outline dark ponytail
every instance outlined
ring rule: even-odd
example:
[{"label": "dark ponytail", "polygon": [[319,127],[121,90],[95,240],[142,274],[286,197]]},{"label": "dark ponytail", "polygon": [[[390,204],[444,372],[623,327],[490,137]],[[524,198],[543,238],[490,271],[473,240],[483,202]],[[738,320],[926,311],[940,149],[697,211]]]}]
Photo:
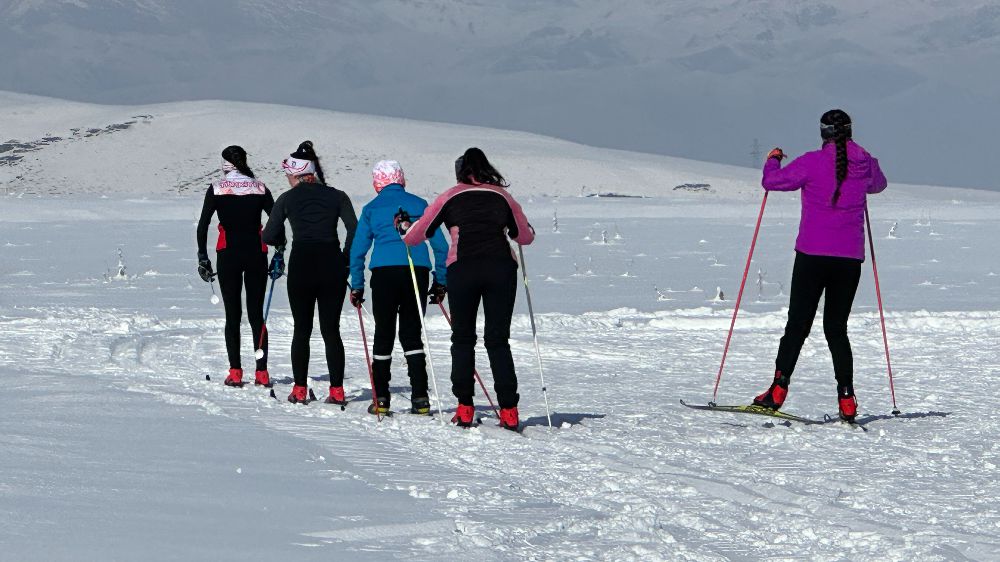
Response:
[{"label": "dark ponytail", "polygon": [[852,124],[851,119],[847,113],[838,109],[834,109],[825,113],[821,118],[821,135],[825,143],[831,142],[835,143],[836,153],[835,159],[836,169],[836,188],[832,198],[832,204],[836,206],[841,193],[841,187],[848,174],[847,141],[852,138]]},{"label": "dark ponytail", "polygon": [[223,150],[222,154],[222,158],[233,165],[242,174],[251,178],[256,178],[253,172],[249,167],[247,161],[247,152],[241,147],[236,145],[232,145]]},{"label": "dark ponytail", "polygon": [[456,162],[456,180],[461,183],[469,183],[488,184],[506,188],[510,186],[502,175],[496,170],[488,160],[485,154],[481,149],[473,147],[468,149]]},{"label": "dark ponytail", "polygon": [[307,140],[302,142],[291,156],[303,160],[308,160],[314,163],[316,170],[316,174],[320,182],[325,185],[326,183],[324,173],[320,164],[320,160],[315,151],[312,141]]}]

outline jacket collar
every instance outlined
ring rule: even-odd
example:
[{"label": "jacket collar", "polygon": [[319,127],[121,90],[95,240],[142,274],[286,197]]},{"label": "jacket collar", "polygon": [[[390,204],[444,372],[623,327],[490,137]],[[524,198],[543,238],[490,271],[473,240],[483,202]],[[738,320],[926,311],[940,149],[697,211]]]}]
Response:
[{"label": "jacket collar", "polygon": [[406,190],[401,184],[393,183],[395,184],[390,184],[382,188],[379,193],[380,194],[392,191],[395,192],[402,192]]}]

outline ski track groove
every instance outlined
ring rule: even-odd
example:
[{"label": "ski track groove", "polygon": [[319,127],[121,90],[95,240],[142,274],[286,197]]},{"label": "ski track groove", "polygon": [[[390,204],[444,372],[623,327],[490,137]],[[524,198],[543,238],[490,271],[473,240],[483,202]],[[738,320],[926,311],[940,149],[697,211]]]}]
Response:
[{"label": "ski track groove", "polygon": [[[149,393],[170,403],[190,405],[308,440],[348,463],[355,475],[375,487],[408,491],[428,503],[433,523],[422,533],[399,532],[417,552],[456,553],[468,548],[537,560],[574,554],[578,559],[640,560],[655,557],[698,560],[768,557],[799,558],[807,545],[814,556],[866,558],[881,553],[949,558],[1000,555],[999,520],[988,504],[997,497],[998,482],[978,481],[979,494],[969,493],[970,482],[942,480],[940,470],[952,462],[952,474],[965,470],[981,475],[983,462],[996,462],[995,426],[980,428],[966,424],[977,412],[953,413],[942,423],[981,433],[982,438],[962,447],[941,435],[908,435],[905,427],[930,420],[872,421],[869,436],[837,426],[776,426],[758,431],[763,422],[728,428],[726,414],[688,412],[664,398],[655,402],[658,412],[642,413],[643,401],[626,392],[595,401],[584,389],[606,377],[619,378],[633,372],[653,381],[653,391],[666,390],[688,375],[685,365],[706,363],[694,348],[717,349],[714,330],[700,336],[683,329],[684,338],[706,339],[701,345],[672,352],[670,366],[652,361],[669,331],[665,317],[621,330],[619,348],[590,352],[608,326],[574,317],[543,315],[543,323],[573,325],[572,337],[544,342],[550,389],[555,389],[554,411],[607,415],[550,433],[545,427],[528,427],[522,437],[489,426],[466,431],[440,426],[438,420],[400,413],[378,424],[364,412],[365,400],[355,400],[343,411],[317,403],[305,407],[284,402],[285,389],[276,386],[277,402],[251,384],[243,389],[223,388],[220,374],[209,383],[190,356],[225,356],[220,320],[181,323],[117,311],[36,309],[24,319],[3,321],[11,335],[0,361],[9,362],[17,350],[37,350],[17,360],[30,368],[51,370],[68,357],[90,364],[124,390]],[[831,441],[869,450],[864,462],[881,463],[885,476],[871,483],[852,478],[854,458],[831,458],[826,466],[807,467],[786,449],[824,447]],[[764,380],[732,375],[759,356],[752,348],[770,344],[773,334],[739,336],[729,364],[730,388],[747,396]],[[821,407],[833,407],[825,394],[812,391],[821,384],[805,373],[813,363],[829,361],[807,343],[790,411],[802,413],[821,396]],[[523,410],[537,415],[531,339],[516,339],[512,347],[521,370]],[[987,352],[907,318],[930,337],[897,343],[897,355],[910,355],[934,341],[961,347],[972,365]],[[993,318],[964,319],[973,340],[996,335]],[[908,389],[926,376],[919,361],[896,363]],[[440,385],[447,375],[446,340],[433,337]],[[344,326],[349,366],[364,365],[345,317]],[[949,398],[958,405],[971,395],[988,391],[989,381],[976,381]],[[288,346],[287,323],[274,323],[272,350]],[[893,485],[891,505],[881,505],[886,495],[869,492],[893,482],[896,473],[909,485]],[[365,393],[366,373],[347,378],[348,395]],[[307,536],[350,541],[351,533],[313,530]],[[665,445],[661,420],[669,419],[675,442]],[[921,401],[904,393],[906,410],[922,412]],[[573,552],[574,537],[598,537]],[[855,347],[873,353],[881,342],[862,342]],[[313,382],[318,397],[326,393],[324,383]],[[862,407],[884,399],[862,396]],[[442,334],[443,325],[432,325],[431,332]],[[719,459],[737,457],[737,466]],[[710,381],[700,372],[697,385]],[[527,321],[518,316],[514,329]]]}]

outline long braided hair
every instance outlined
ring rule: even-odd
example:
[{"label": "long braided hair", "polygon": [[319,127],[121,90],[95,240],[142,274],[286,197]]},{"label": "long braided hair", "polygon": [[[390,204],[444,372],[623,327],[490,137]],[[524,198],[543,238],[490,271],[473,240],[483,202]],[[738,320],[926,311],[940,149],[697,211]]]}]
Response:
[{"label": "long braided hair", "polygon": [[831,142],[835,144],[836,152],[836,188],[832,198],[832,205],[836,206],[841,194],[841,186],[847,177],[848,169],[847,141],[852,138],[852,124],[850,116],[841,109],[834,109],[824,113],[820,120],[821,134],[825,144]]},{"label": "long braided hair", "polygon": [[256,178],[253,172],[249,167],[247,161],[247,153],[241,146],[233,145],[224,149],[222,153],[222,158],[233,165],[242,174],[251,178]]},{"label": "long braided hair", "polygon": [[326,185],[324,173],[320,163],[320,159],[315,151],[312,141],[307,140],[302,142],[291,156],[303,160],[309,160],[314,163],[316,170],[316,174],[320,183]]}]

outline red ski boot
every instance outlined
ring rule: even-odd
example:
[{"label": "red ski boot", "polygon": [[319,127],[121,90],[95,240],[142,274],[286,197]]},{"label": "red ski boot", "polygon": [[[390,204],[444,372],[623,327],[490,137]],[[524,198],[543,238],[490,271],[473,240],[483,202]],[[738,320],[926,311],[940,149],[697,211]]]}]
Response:
[{"label": "red ski boot", "polygon": [[267,370],[259,370],[255,372],[255,385],[259,386],[263,386],[267,388],[271,388],[273,386],[269,379],[269,374]]},{"label": "red ski boot", "polygon": [[754,405],[776,410],[780,409],[787,396],[789,381],[789,377],[784,374],[779,370],[775,372],[774,379],[770,387],[763,393],[757,396],[753,401]]},{"label": "red ski boot", "polygon": [[519,417],[518,410],[515,406],[511,408],[501,408],[499,412],[500,426],[507,430],[518,431],[519,429]]},{"label": "red ski boot", "polygon": [[848,387],[841,387],[838,391],[838,401],[840,418],[844,421],[853,423],[857,414],[857,400],[852,388]]},{"label": "red ski boot", "polygon": [[325,400],[325,404],[333,404],[343,406],[347,404],[345,393],[343,386],[331,386],[329,389],[329,396]]},{"label": "red ski boot", "polygon": [[288,401],[294,404],[299,403],[304,405],[309,403],[309,399],[307,387],[305,386],[294,385],[292,391],[288,397]]},{"label": "red ski boot", "polygon": [[451,421],[461,427],[472,427],[474,423],[475,407],[472,405],[467,405],[459,404],[457,407],[456,412]]},{"label": "red ski boot", "polygon": [[244,384],[242,380],[243,373],[242,369],[230,369],[228,375],[224,381],[224,386],[237,387],[242,387]]}]

